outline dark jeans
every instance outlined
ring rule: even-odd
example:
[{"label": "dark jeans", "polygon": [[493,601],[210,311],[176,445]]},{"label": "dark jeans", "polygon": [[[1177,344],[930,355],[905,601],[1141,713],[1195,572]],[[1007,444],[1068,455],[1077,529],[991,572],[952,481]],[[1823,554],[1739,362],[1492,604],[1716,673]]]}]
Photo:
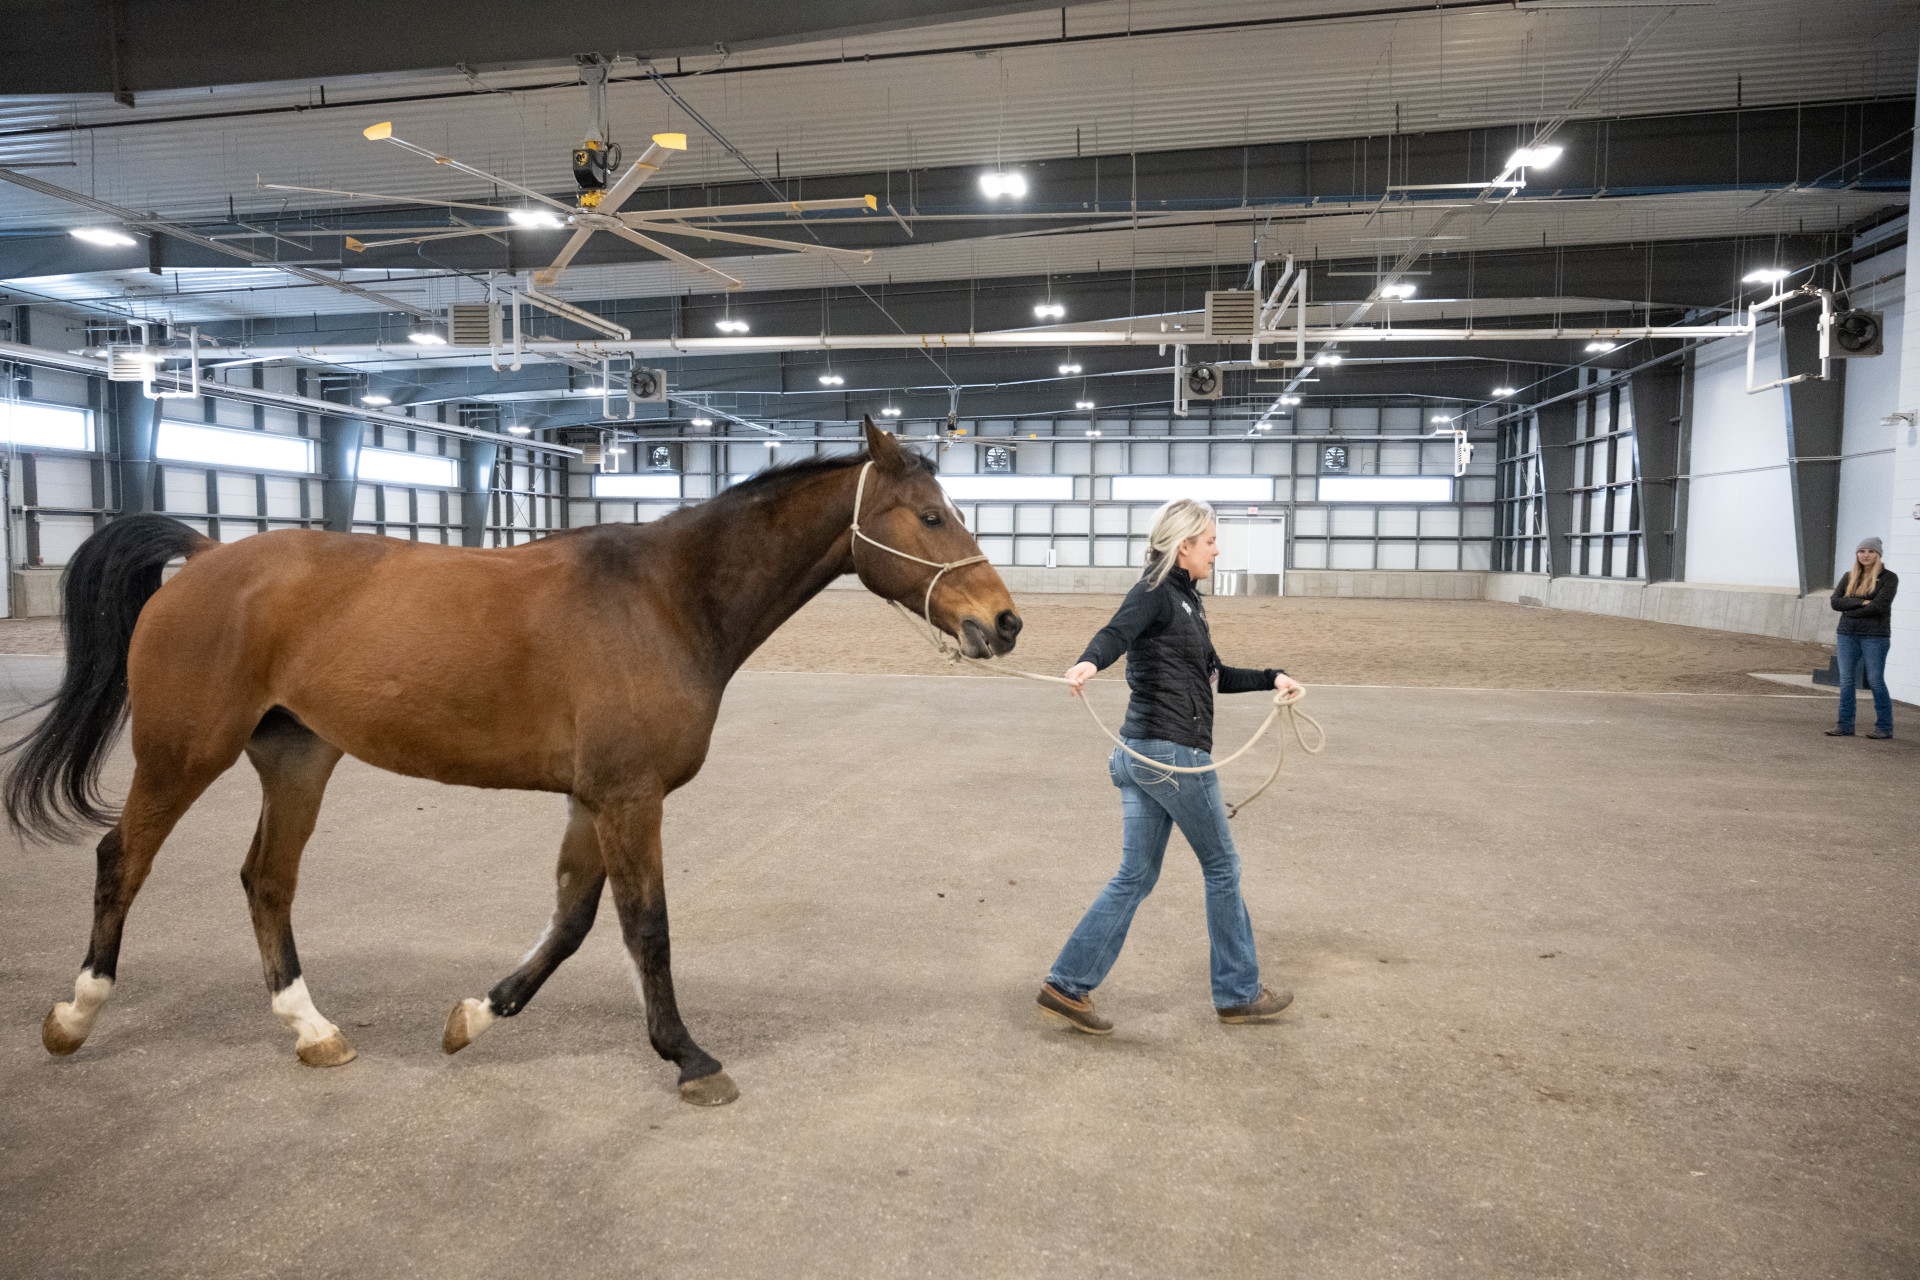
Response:
[{"label": "dark jeans", "polygon": [[1838,729],[1850,733],[1855,729],[1857,692],[1860,670],[1864,667],[1867,682],[1873,698],[1876,730],[1883,734],[1892,735],[1892,703],[1885,679],[1885,667],[1890,647],[1890,636],[1861,636],[1842,634],[1837,637],[1837,656],[1840,679]]},{"label": "dark jeans", "polygon": [[[1052,967],[1048,982],[1066,995],[1081,999],[1099,985],[1117,959],[1136,909],[1155,886],[1171,831],[1176,823],[1196,854],[1203,870],[1211,959],[1212,997],[1217,1008],[1246,1004],[1259,997],[1261,986],[1251,922],[1239,890],[1239,864],[1215,773],[1173,774],[1156,770],[1116,748],[1110,759],[1110,778],[1121,791],[1123,815],[1123,850],[1120,868],[1079,923]],[[1211,763],[1209,754],[1167,741],[1124,739],[1137,752],[1169,764],[1192,767]]]}]

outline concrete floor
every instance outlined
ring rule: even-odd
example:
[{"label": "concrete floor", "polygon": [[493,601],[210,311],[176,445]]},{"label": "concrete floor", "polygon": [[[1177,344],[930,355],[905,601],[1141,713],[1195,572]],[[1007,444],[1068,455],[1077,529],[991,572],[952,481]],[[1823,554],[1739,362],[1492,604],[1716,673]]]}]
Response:
[{"label": "concrete floor", "polygon": [[[1119,812],[1092,726],[1054,690],[994,679],[745,674],[733,686],[705,773],[668,807],[676,979],[692,1030],[742,1086],[740,1102],[714,1111],[686,1107],[646,1043],[608,907],[588,944],[523,1014],[453,1059],[437,1049],[447,1008],[502,976],[543,926],[563,805],[557,797],[459,791],[342,765],[308,857],[295,921],[309,983],[362,1053],[345,1069],[310,1071],[269,1013],[237,876],[258,796],[246,766],[220,781],[177,831],[133,914],[115,999],[77,1057],[53,1060],[37,1044],[44,1009],[69,990],[87,930],[92,859],[83,850],[0,847],[0,1271],[8,1275],[1280,1276],[1293,1277],[1912,1277],[1920,1267],[1920,855],[1912,824],[1920,751],[1914,741],[1827,740],[1830,699],[1325,687],[1310,697],[1333,739],[1235,824],[1266,977],[1299,993],[1282,1024],[1225,1029],[1210,1014],[1199,876],[1180,839],[1100,1000],[1120,1030],[1103,1042],[1044,1028],[1031,1001],[1048,961],[1114,865]],[[1223,712],[1221,738],[1237,742],[1262,712],[1243,698]],[[25,693],[54,665],[16,661],[0,673]]]}]

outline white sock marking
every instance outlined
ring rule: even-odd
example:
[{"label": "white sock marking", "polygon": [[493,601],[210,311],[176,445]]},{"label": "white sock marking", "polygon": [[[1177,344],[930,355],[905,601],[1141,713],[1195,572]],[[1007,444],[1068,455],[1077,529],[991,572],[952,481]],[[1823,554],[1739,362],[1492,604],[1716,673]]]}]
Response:
[{"label": "white sock marking", "polygon": [[626,955],[628,969],[632,983],[644,1015],[647,1009],[647,999],[645,993],[642,972],[630,953]]},{"label": "white sock marking", "polygon": [[338,1028],[319,1013],[311,998],[303,978],[296,978],[289,986],[272,997],[272,1010],[282,1023],[295,1031],[297,1036],[296,1047],[303,1047],[323,1041],[338,1034]]},{"label": "white sock marking", "polygon": [[95,976],[90,969],[83,969],[76,978],[74,1001],[57,1003],[53,1011],[56,1022],[72,1037],[83,1040],[88,1036],[113,987],[114,979]]},{"label": "white sock marking", "polygon": [[490,997],[481,999],[467,998],[462,1000],[461,1005],[469,1043],[476,1038],[497,1020],[491,1004]]}]

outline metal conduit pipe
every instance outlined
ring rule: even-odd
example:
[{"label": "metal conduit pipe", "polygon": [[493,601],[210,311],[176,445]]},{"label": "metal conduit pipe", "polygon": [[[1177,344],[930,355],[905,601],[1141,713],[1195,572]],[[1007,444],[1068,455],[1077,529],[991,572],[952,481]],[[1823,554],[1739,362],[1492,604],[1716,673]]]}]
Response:
[{"label": "metal conduit pipe", "polygon": [[[474,429],[457,424],[411,418],[404,415],[297,395],[202,380],[199,394],[213,398],[380,424],[449,437],[490,442],[578,458],[583,452],[578,448]],[[0,361],[12,361],[104,378],[107,371],[107,360],[84,354],[60,352],[0,341]]]}]

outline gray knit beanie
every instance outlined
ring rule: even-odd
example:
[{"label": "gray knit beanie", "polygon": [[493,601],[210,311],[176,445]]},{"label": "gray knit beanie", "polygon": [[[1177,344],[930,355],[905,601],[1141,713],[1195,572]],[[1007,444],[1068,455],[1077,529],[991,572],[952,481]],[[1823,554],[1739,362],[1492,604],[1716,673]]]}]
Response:
[{"label": "gray knit beanie", "polygon": [[1877,554],[1884,555],[1882,540],[1876,536],[1870,536],[1863,539],[1856,548],[1856,553],[1860,551],[1871,551]]}]

